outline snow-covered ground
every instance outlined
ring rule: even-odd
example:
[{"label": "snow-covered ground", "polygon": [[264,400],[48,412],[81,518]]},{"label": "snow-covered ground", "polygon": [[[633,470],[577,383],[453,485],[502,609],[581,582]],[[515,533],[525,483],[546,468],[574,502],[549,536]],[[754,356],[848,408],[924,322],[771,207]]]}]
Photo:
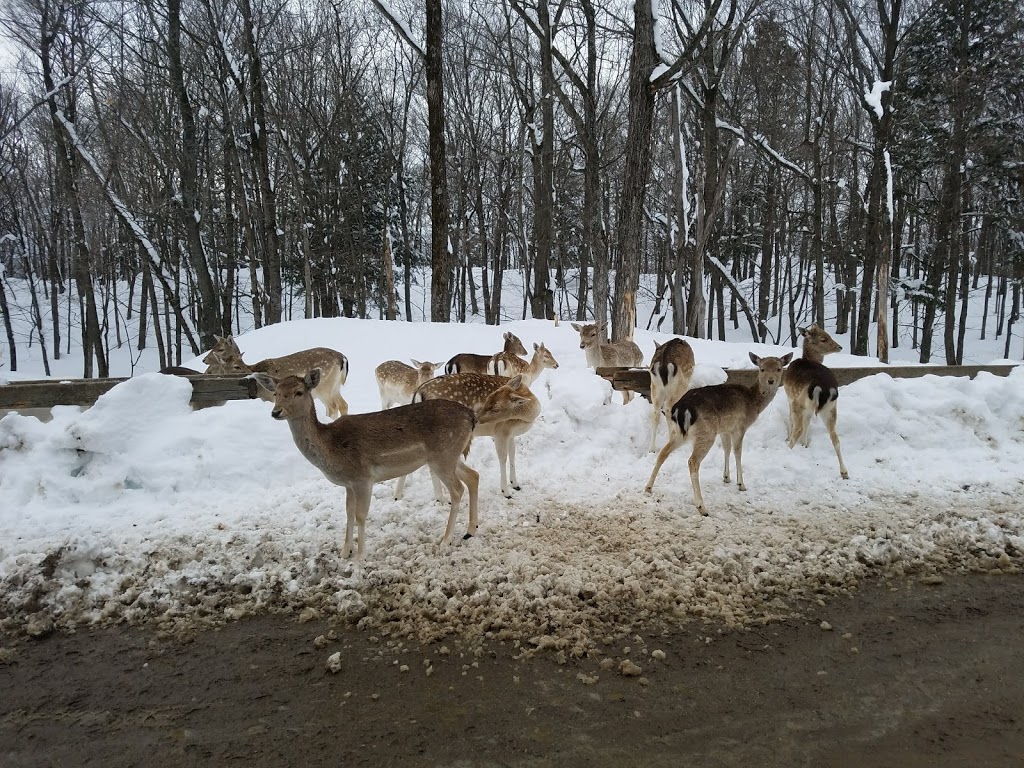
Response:
[{"label": "snow-covered ground", "polygon": [[[221,620],[267,609],[352,617],[377,631],[430,640],[450,635],[531,640],[538,644],[580,654],[608,633],[700,616],[740,623],[788,613],[797,597],[848,589],[870,573],[930,575],[957,568],[1018,568],[1024,551],[1024,368],[1007,377],[893,379],[882,372],[841,389],[838,426],[851,479],[843,481],[822,423],[814,421],[810,449],[785,447],[786,401],[782,393],[749,431],[744,449],[746,493],[721,482],[722,452],[717,447],[702,466],[703,491],[710,515],[702,519],[693,506],[684,446],[667,461],[651,497],[642,492],[655,457],[647,452],[650,405],[639,397],[627,406],[588,368],[569,323],[520,320],[500,327],[333,319],[290,322],[246,334],[237,340],[249,361],[321,344],[348,354],[352,371],[344,392],[353,413],[379,407],[373,368],[386,359],[444,360],[459,351],[497,352],[503,330],[548,345],[561,364],[533,384],[544,414],[518,445],[520,491],[509,501],[499,494],[497,462],[490,437],[475,440],[469,462],[482,473],[479,535],[440,551],[447,509],[434,503],[428,476],[416,473],[402,502],[391,499],[393,483],[376,486],[367,527],[366,561],[359,567],[339,558],[345,523],[342,492],[299,456],[286,424],[272,420],[265,401],[237,402],[193,413],[186,380],[149,373],[118,386],[87,410],[59,407],[48,424],[12,413],[0,420],[0,620],[9,625],[72,627],[93,622]],[[691,340],[698,364],[693,386],[725,380],[721,367],[751,367],[746,353],[778,354],[784,347]],[[648,360],[660,335],[641,331],[636,336]],[[828,359],[831,365],[865,365],[868,361],[841,353]]]}]

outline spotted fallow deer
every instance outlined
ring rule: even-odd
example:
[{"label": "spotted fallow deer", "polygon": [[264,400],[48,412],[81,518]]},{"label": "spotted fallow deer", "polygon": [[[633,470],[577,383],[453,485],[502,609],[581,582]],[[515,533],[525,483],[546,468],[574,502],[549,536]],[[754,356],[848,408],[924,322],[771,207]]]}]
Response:
[{"label": "spotted fallow deer", "polygon": [[654,452],[660,417],[664,414],[667,423],[670,419],[671,408],[682,396],[688,390],[695,364],[694,354],[689,344],[684,339],[674,338],[661,345],[656,344],[656,348],[650,367],[650,389],[652,408],[651,436],[649,451]]},{"label": "spotted fallow deer", "polygon": [[810,444],[810,421],[816,412],[825,424],[838,459],[841,477],[847,480],[849,476],[841,453],[840,442],[836,428],[837,419],[838,381],[834,373],[822,363],[824,357],[831,353],[841,351],[842,347],[824,330],[813,324],[809,327],[799,329],[803,338],[802,357],[795,360],[786,370],[783,380],[783,386],[788,398],[790,409],[787,443],[791,449],[798,443],[806,447]]},{"label": "spotted fallow deer", "polygon": [[436,370],[440,364],[431,362],[422,362],[412,359],[413,367],[396,360],[386,361],[375,368],[375,374],[381,399],[381,408],[386,409],[394,405],[402,405],[410,403],[417,387],[433,378]]},{"label": "spotted fallow deer", "polygon": [[529,388],[546,368],[557,369],[559,366],[557,361],[543,343],[539,344],[534,343],[534,355],[527,361],[517,355],[507,352],[502,352],[493,356],[488,367],[487,374],[511,378],[517,375],[521,375],[525,386]]},{"label": "spotted fallow deer", "polygon": [[669,423],[669,441],[659,454],[645,489],[646,493],[651,493],[660,468],[669,455],[688,439],[692,438],[693,448],[688,464],[695,503],[701,515],[707,515],[700,487],[699,474],[700,465],[715,443],[716,437],[720,436],[725,456],[723,479],[726,484],[730,482],[730,451],[735,453],[738,490],[745,491],[742,472],[742,446],[745,433],[774,398],[782,382],[784,369],[792,358],[792,352],[780,358],[772,357],[761,358],[750,352],[750,359],[759,369],[757,381],[752,385],[722,384],[696,388],[689,391],[673,406]]},{"label": "spotted fallow deer", "polygon": [[[580,335],[580,348],[584,350],[588,366],[593,368],[606,367],[637,367],[643,364],[643,352],[636,343],[631,340],[623,340],[615,342],[601,343],[600,334],[604,324],[590,324],[582,326],[572,322],[572,326]],[[628,404],[632,398],[632,392],[628,390],[623,390],[623,403]]]},{"label": "spotted fallow deer", "polygon": [[[487,374],[489,363],[494,355],[484,355],[469,353],[461,353],[452,357],[445,365],[445,374],[464,373]],[[503,336],[504,342],[503,352],[525,356],[527,351],[521,340],[511,332],[505,332]]]},{"label": "spotted fallow deer", "polygon": [[451,506],[445,532],[440,542],[441,546],[450,545],[465,486],[469,493],[469,519],[465,538],[472,536],[478,528],[478,495],[479,475],[462,460],[469,451],[476,419],[472,411],[460,404],[444,400],[417,403],[365,414],[339,416],[335,421],[323,424],[318,419],[311,394],[320,382],[321,371],[315,368],[301,377],[290,376],[278,381],[263,372],[254,374],[255,381],[274,396],[273,418],[288,422],[294,442],[302,455],[330,481],[345,488],[347,524],[342,557],[352,557],[354,529],[358,529],[357,559],[362,561],[365,550],[365,527],[373,484],[405,475],[425,465],[449,491]]},{"label": "spotted fallow deer", "polygon": [[[508,498],[513,497],[510,488],[521,489],[517,479],[515,457],[515,439],[529,430],[541,412],[540,402],[523,382],[523,377],[518,375],[510,379],[496,376],[466,373],[449,375],[436,378],[420,386],[414,397],[414,402],[447,399],[460,403],[474,411],[478,421],[474,435],[493,437],[500,468],[500,491]],[[404,492],[404,477],[396,488],[396,498],[401,498]],[[439,498],[439,489],[435,484],[435,498]]]},{"label": "spotted fallow deer", "polygon": [[[239,374],[264,373],[277,380],[292,376],[302,377],[314,368],[322,370],[319,382],[312,394],[326,406],[329,419],[348,413],[348,405],[340,391],[348,378],[349,364],[345,355],[332,349],[321,347],[311,348],[277,358],[269,358],[250,365],[243,361],[242,354],[232,337],[215,337],[216,343],[203,359],[208,366],[207,373]],[[260,391],[261,398],[271,402],[273,398],[267,391]]]}]

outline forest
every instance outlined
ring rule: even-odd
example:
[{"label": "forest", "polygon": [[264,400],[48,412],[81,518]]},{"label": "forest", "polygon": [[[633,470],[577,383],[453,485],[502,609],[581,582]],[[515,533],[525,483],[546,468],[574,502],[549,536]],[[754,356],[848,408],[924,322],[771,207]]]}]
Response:
[{"label": "forest", "polygon": [[[980,337],[1005,338],[1005,357],[1020,316],[1024,261],[1024,13],[1014,0],[496,0],[476,3],[454,0],[0,0],[0,302],[11,368],[18,366],[13,311],[30,312],[35,340],[59,359],[74,338],[84,351],[84,377],[106,376],[111,345],[156,343],[162,364],[172,365],[212,344],[213,336],[304,317],[415,319],[413,295],[428,295],[431,322],[500,321],[521,317],[606,320],[610,338],[628,337],[638,322],[638,301],[668,323],[659,330],[701,338],[724,338],[727,327],[747,327],[753,339],[796,342],[798,324],[813,322],[851,337],[851,352],[888,359],[890,346],[912,345],[922,362],[962,363],[970,305],[982,303]],[[520,314],[510,317],[501,291],[511,270],[525,287]]]}]

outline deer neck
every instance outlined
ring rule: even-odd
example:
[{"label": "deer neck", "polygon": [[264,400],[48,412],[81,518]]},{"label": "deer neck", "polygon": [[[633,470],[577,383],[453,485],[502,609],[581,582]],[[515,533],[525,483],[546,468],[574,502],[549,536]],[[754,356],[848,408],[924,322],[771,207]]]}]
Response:
[{"label": "deer neck", "polygon": [[287,420],[295,444],[304,457],[315,466],[323,471],[327,453],[326,426],[320,423],[317,417],[315,407],[311,399],[306,415]]},{"label": "deer neck", "polygon": [[757,382],[749,388],[750,396],[750,403],[756,415],[761,413],[773,400],[779,388],[778,384],[772,385],[759,377]]},{"label": "deer neck", "polygon": [[539,352],[535,351],[531,359],[525,372],[529,378],[531,382],[539,376],[544,367]]},{"label": "deer neck", "polygon": [[802,359],[806,361],[815,363],[822,364],[825,356],[818,348],[806,342],[802,346]]}]

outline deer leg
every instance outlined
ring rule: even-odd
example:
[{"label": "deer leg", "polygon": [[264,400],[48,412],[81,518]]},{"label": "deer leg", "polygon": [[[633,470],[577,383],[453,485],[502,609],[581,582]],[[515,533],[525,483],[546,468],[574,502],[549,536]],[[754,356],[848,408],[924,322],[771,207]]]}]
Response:
[{"label": "deer leg", "polygon": [[405,485],[407,481],[408,475],[401,475],[398,480],[395,489],[394,497],[395,501],[400,500],[404,497],[404,491]]},{"label": "deer leg", "polygon": [[652,407],[651,430],[651,436],[649,446],[649,452],[653,453],[656,449],[656,439],[661,416],[660,397],[655,397],[652,388]]},{"label": "deer leg", "polygon": [[730,473],[730,455],[732,448],[732,436],[723,433],[721,436],[721,442],[724,453],[724,463],[723,482],[727,484],[731,482]]},{"label": "deer leg", "polygon": [[435,464],[431,466],[432,476],[438,477],[448,490],[450,495],[451,503],[449,516],[444,534],[440,542],[440,546],[451,545],[455,522],[457,518],[463,492],[463,485],[458,476],[457,467],[448,465],[440,466]]},{"label": "deer leg", "polygon": [[701,463],[713,447],[715,435],[699,436],[695,438],[692,452],[688,464],[694,496],[694,500],[701,515],[707,516],[701,491],[699,477],[699,471]]},{"label": "deer leg", "polygon": [[508,449],[508,444],[510,437],[506,434],[497,434],[493,437],[499,462],[500,472],[500,489],[502,494],[507,498],[511,498],[512,495],[508,485],[507,475]]},{"label": "deer leg", "polygon": [[745,432],[741,432],[733,442],[736,465],[737,477],[737,488],[741,491],[746,491],[746,487],[743,481],[742,464],[742,449]]},{"label": "deer leg", "polygon": [[509,480],[514,490],[521,490],[521,487],[517,480],[516,467],[516,444],[515,435],[509,437],[508,443],[509,463]]},{"label": "deer leg", "polygon": [[476,534],[478,523],[478,503],[479,473],[472,469],[460,459],[457,468],[457,473],[458,479],[464,483],[468,490],[469,494],[469,518],[466,535],[462,538],[468,538]]},{"label": "deer leg", "polygon": [[849,475],[841,454],[840,441],[836,430],[837,418],[837,413],[836,402],[834,401],[826,406],[821,415],[825,423],[839,462],[841,477],[848,480]]},{"label": "deer leg", "polygon": [[439,503],[444,503],[445,501],[442,488],[442,483],[433,469],[429,469],[434,493],[434,500]]},{"label": "deer leg", "polygon": [[633,394],[631,390],[625,389],[623,392],[623,404],[626,405],[631,401]]},{"label": "deer leg", "polygon": [[353,531],[356,517],[355,510],[355,496],[354,491],[350,488],[346,488],[345,494],[346,512],[346,526],[345,539],[341,554],[343,559],[349,559],[352,555]]},{"label": "deer leg", "polygon": [[360,561],[363,559],[365,550],[365,526],[372,494],[372,484],[368,483],[355,486],[349,492],[350,495],[354,495],[354,512],[358,531],[357,536],[358,538],[356,559]]},{"label": "deer leg", "polygon": [[670,454],[678,448],[685,440],[685,436],[679,432],[672,430],[670,421],[670,431],[669,440],[659,453],[653,469],[645,488],[645,493],[652,493],[653,487],[656,479],[663,464]]},{"label": "deer leg", "polygon": [[804,429],[804,413],[806,409],[806,404],[804,399],[794,399],[790,399],[790,407],[789,420],[787,426],[787,444],[789,448],[793,448],[801,437]]},{"label": "deer leg", "polygon": [[814,409],[813,404],[809,404],[804,410],[802,427],[801,430],[802,435],[800,443],[804,447],[809,447],[811,435],[810,424],[814,414]]}]

